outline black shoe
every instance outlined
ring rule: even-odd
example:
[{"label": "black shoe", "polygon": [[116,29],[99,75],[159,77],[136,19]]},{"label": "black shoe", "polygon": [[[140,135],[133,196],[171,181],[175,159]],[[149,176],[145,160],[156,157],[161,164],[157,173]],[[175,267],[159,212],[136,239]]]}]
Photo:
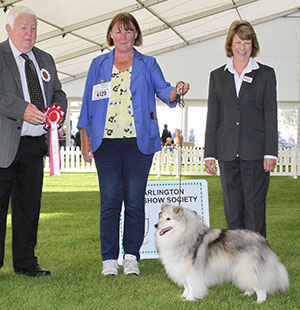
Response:
[{"label": "black shoe", "polygon": [[25,269],[20,269],[16,268],[14,269],[16,274],[26,275],[32,277],[49,276],[50,276],[50,271],[43,268],[38,265],[35,266],[31,268]]}]

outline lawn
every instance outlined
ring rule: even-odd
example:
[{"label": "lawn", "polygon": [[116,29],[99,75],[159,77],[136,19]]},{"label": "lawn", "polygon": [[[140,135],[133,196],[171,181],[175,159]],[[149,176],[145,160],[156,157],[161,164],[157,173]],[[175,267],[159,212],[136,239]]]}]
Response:
[{"label": "lawn", "polygon": [[[59,177],[45,176],[37,251],[40,265],[51,270],[51,277],[41,278],[31,278],[14,274],[11,259],[11,226],[9,217],[6,244],[6,252],[5,263],[0,272],[0,310],[50,310],[137,309],[175,310],[180,309],[248,309],[267,309],[271,310],[290,309],[300,309],[300,181],[287,177],[271,177],[267,209],[267,233],[269,242],[287,268],[290,276],[290,289],[288,293],[269,296],[264,304],[256,305],[256,296],[246,297],[231,284],[211,288],[209,296],[202,300],[195,302],[183,301],[180,296],[184,290],[168,279],[159,260],[144,260],[140,262],[141,275],[137,277],[133,276],[125,276],[121,271],[118,277],[102,277],[101,272],[101,263],[99,237],[99,200],[98,181],[95,173],[66,173]],[[221,185],[219,177],[199,177],[208,181],[210,216],[211,227],[226,227],[222,203]],[[150,180],[157,180],[154,175]]]}]

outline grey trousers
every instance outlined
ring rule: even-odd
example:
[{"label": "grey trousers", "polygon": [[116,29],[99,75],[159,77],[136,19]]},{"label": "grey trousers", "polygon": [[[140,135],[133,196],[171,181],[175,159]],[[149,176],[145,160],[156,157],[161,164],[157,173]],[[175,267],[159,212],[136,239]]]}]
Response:
[{"label": "grey trousers", "polygon": [[220,172],[223,194],[224,208],[228,229],[247,229],[259,232],[261,234],[266,237],[266,198],[269,186],[269,182],[270,174],[265,172],[263,166],[264,160],[245,161],[237,157],[235,160],[226,162],[222,161],[219,161]]}]

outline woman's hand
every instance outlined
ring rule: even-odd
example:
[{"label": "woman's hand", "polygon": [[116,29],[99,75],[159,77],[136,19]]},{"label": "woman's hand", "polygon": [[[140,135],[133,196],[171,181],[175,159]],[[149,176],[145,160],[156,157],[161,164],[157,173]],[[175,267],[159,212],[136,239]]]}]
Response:
[{"label": "woman's hand", "polygon": [[216,161],[214,160],[205,160],[205,163],[206,171],[208,174],[215,175],[217,174],[216,169]]},{"label": "woman's hand", "polygon": [[275,169],[277,162],[277,160],[276,159],[268,158],[264,158],[264,168],[265,172],[271,172]]},{"label": "woman's hand", "polygon": [[85,162],[93,163],[92,162],[92,160],[94,157],[92,152],[91,149],[89,138],[86,132],[86,130],[85,128],[81,128],[80,130],[81,144],[81,152]]},{"label": "woman's hand", "polygon": [[184,95],[188,92],[190,87],[189,83],[186,83],[182,81],[180,81],[176,83],[175,90],[175,94],[178,96]]},{"label": "woman's hand", "polygon": [[179,96],[183,96],[189,91],[190,87],[189,83],[186,83],[182,81],[180,81],[176,83],[176,85],[173,89],[170,94],[169,101],[172,102],[176,101],[177,100]]}]

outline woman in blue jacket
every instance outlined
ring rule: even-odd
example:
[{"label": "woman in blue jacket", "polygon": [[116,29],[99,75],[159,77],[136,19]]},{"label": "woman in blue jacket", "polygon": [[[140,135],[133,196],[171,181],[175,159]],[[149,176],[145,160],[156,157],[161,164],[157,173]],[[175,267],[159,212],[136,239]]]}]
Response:
[{"label": "woman in blue jacket", "polygon": [[138,263],[140,258],[139,252],[144,236],[145,211],[144,196],[148,175],[152,164],[153,154],[161,149],[160,137],[156,112],[155,95],[171,107],[175,107],[179,96],[187,93],[190,85],[180,81],[175,88],[165,81],[162,71],[153,57],[145,56],[133,48],[142,44],[142,36],[140,28],[135,18],[130,13],[120,13],[113,18],[108,28],[107,39],[108,45],[115,47],[113,51],[97,57],[93,60],[88,73],[78,127],[81,134],[81,150],[85,161],[90,162],[94,156],[97,169],[100,189],[101,207],[100,225],[101,251],[103,262],[102,275],[118,275],[117,259],[119,254],[119,227],[121,207],[123,200],[125,207],[123,237],[124,258],[123,265],[125,274],[140,274]]}]

